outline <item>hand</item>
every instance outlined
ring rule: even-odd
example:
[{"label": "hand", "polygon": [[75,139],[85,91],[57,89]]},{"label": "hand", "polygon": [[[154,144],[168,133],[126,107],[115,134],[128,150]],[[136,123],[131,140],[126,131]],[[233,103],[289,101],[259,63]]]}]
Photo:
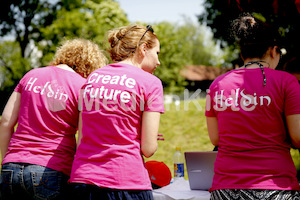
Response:
[{"label": "hand", "polygon": [[164,138],[162,133],[158,133],[157,141],[158,140],[162,140],[163,142]]}]

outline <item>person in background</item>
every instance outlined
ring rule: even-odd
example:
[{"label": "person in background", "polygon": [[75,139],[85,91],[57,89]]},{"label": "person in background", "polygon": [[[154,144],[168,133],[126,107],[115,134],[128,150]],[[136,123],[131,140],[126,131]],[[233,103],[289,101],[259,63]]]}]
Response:
[{"label": "person in background", "polygon": [[110,57],[114,63],[94,71],[88,78],[82,89],[82,109],[79,124],[79,144],[73,163],[70,181],[74,186],[74,198],[83,200],[87,199],[92,200],[132,199],[147,200],[153,200],[151,182],[142,156],[149,158],[154,154],[158,146],[157,142],[160,116],[164,111],[162,82],[152,74],[160,63],[158,57],[160,50],[159,41],[151,26],[132,25],[109,31],[108,36]]},{"label": "person in background", "polygon": [[299,83],[300,83],[300,65],[299,58],[295,57],[292,58],[284,64],[283,70],[288,72],[296,77]]},{"label": "person in background", "polygon": [[[100,67],[106,65],[107,59],[99,48],[97,44],[85,39],[72,39],[64,42],[57,50],[54,58],[50,66],[34,69],[25,74],[15,89],[8,101],[2,114],[0,125],[0,136],[1,154],[3,159],[2,164],[0,185],[2,200],[39,199],[66,199],[68,189],[67,185],[75,152],[76,144],[75,134],[77,132],[79,112],[78,107],[78,98],[80,89],[85,82],[86,78],[91,72]],[[13,130],[17,123],[16,131]]]},{"label": "person in background", "polygon": [[215,162],[213,183],[210,189],[212,199],[282,199],[299,199],[299,184],[296,177],[296,170],[290,152],[291,145],[300,148],[300,87],[296,78],[287,72],[275,70],[281,58],[279,35],[275,28],[257,19],[249,14],[245,14],[233,21],[232,31],[238,42],[240,49],[240,55],[244,61],[243,66],[218,77],[211,85],[207,95],[206,110],[207,126],[210,139],[213,145],[218,146],[218,154]]}]

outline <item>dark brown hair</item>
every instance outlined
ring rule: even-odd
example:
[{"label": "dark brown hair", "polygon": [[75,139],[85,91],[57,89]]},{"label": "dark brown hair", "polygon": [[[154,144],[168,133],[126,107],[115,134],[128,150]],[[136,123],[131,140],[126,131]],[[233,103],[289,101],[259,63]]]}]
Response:
[{"label": "dark brown hair", "polygon": [[271,25],[264,22],[254,17],[248,13],[244,13],[237,19],[232,22],[231,34],[236,40],[240,48],[242,59],[257,57],[261,58],[265,54],[269,47],[278,46],[280,47],[279,34],[277,29]]}]

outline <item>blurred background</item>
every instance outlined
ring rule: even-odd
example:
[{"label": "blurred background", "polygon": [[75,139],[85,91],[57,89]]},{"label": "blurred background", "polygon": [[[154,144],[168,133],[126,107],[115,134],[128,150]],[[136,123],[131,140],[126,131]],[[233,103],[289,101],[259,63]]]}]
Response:
[{"label": "blurred background", "polygon": [[159,56],[161,64],[154,73],[162,80],[164,88],[166,111],[161,120],[160,132],[164,134],[165,140],[161,142],[158,150],[153,159],[166,162],[172,169],[172,156],[175,151],[175,146],[181,146],[183,151],[198,150],[212,150],[213,148],[209,141],[204,115],[205,99],[205,91],[216,77],[241,65],[238,48],[229,34],[230,23],[242,12],[249,12],[263,21],[275,24],[280,32],[283,43],[284,54],[277,69],[282,70],[285,63],[294,58],[299,57],[300,33],[300,0],[161,0],[24,0],[5,0],[1,2],[0,14],[0,109],[1,113],[13,89],[25,73],[31,69],[46,66],[53,57],[57,46],[64,40],[80,37],[95,41],[105,52],[107,48],[106,35],[107,31],[118,27],[136,23],[143,25],[151,24],[160,41],[161,49]]},{"label": "blurred background", "polygon": [[174,101],[173,94],[181,97],[185,88],[193,91],[200,89],[204,93],[215,77],[238,66],[241,62],[236,46],[228,34],[230,22],[242,12],[247,11],[264,21],[277,25],[281,33],[286,53],[277,69],[282,69],[283,63],[299,54],[300,20],[300,0],[225,0],[221,1],[213,0],[189,0],[185,1],[177,0],[48,0],[11,0],[1,2],[0,23],[0,111],[2,111],[8,97],[19,80],[26,72],[33,68],[46,66],[53,56],[56,48],[62,40],[80,37],[92,40],[97,43],[105,51],[107,47],[105,36],[108,30],[118,27],[136,23],[144,25],[151,24],[160,40],[161,46],[161,52],[159,56],[162,65],[154,73],[163,81],[164,89],[168,101]]}]

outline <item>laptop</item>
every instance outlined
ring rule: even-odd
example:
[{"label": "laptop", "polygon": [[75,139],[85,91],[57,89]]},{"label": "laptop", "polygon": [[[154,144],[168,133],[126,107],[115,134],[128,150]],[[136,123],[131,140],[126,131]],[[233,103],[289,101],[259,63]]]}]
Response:
[{"label": "laptop", "polygon": [[217,153],[219,151],[192,151],[188,152],[185,152],[185,157],[188,176],[190,188],[192,190],[209,190],[212,185],[212,182],[214,174],[214,163],[216,159]]}]

